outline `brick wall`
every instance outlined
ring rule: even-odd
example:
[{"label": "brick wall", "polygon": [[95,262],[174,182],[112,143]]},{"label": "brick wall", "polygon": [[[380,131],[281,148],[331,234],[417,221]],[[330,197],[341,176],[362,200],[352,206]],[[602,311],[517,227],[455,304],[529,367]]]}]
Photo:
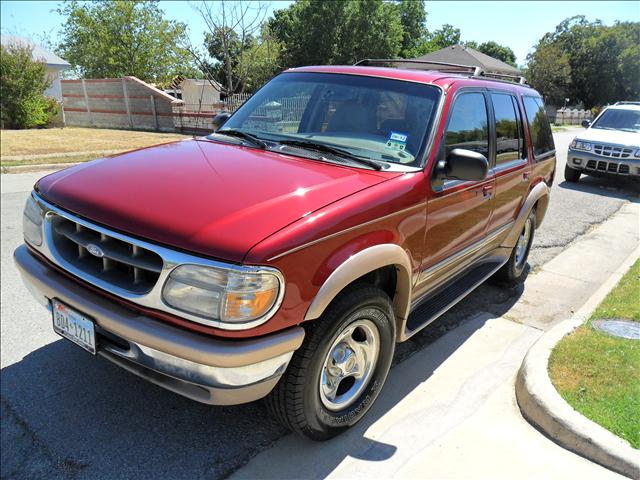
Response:
[{"label": "brick wall", "polygon": [[94,127],[168,131],[175,131],[173,107],[181,105],[181,101],[134,77],[126,77],[115,79],[99,79],[65,80],[61,81],[65,125],[74,126],[90,126]]}]

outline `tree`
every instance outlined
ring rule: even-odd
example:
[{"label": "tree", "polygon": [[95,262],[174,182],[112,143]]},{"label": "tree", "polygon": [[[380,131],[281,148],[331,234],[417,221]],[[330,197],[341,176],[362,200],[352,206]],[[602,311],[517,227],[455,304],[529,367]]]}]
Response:
[{"label": "tree", "polygon": [[576,16],[564,20],[556,27],[555,31],[545,34],[528,57],[528,77],[534,87],[550,96],[551,101],[559,103],[561,99],[566,97],[571,98],[573,102],[583,102],[586,108],[602,105],[624,99],[636,99],[640,94],[640,22],[624,22],[605,27],[600,21],[588,22],[584,16]]},{"label": "tree", "polygon": [[554,105],[564,105],[564,99],[570,90],[571,86],[571,68],[568,55],[562,51],[558,45],[551,45],[538,48],[534,54],[528,57],[529,61],[528,68],[526,72],[526,76],[528,80],[544,97],[547,103]]},{"label": "tree", "polygon": [[282,69],[280,65],[280,58],[282,47],[281,43],[276,40],[265,25],[260,36],[259,41],[249,48],[243,58],[246,63],[243,67],[246,72],[245,89],[251,92],[253,92],[259,88],[274,76]]},{"label": "tree", "polygon": [[32,48],[18,44],[9,45],[0,47],[0,122],[3,128],[30,128],[46,126],[57,111],[57,102],[44,96],[44,91],[49,87],[51,83],[46,74],[46,63],[32,60]]},{"label": "tree", "polygon": [[254,59],[258,58],[258,52],[262,47],[262,42],[257,41],[266,15],[266,5],[239,0],[235,1],[223,0],[219,2],[211,2],[203,1],[197,5],[196,9],[207,25],[208,30],[205,34],[205,47],[213,63],[203,60],[193,47],[186,48],[197,58],[198,63],[205,65],[212,75],[223,87],[225,95],[244,92]]},{"label": "tree", "polygon": [[438,29],[432,32],[428,32],[421,43],[410,51],[409,51],[406,58],[418,57],[439,50],[448,46],[459,44],[460,42],[461,33],[459,29],[449,24],[444,24]]},{"label": "tree", "polygon": [[269,21],[269,29],[282,46],[282,63],[284,67],[290,67],[314,64],[339,64],[350,63],[369,57],[396,57],[401,50],[403,39],[403,26],[397,9],[397,5],[379,0],[350,0],[338,2],[331,2],[319,0],[300,0],[287,8],[276,11],[273,18]]},{"label": "tree", "polygon": [[482,53],[509,64],[515,67],[516,56],[512,49],[507,46],[503,46],[493,41],[489,41],[479,45],[476,49]]},{"label": "tree", "polygon": [[436,30],[429,35],[429,41],[434,49],[437,50],[453,45],[460,44],[461,30],[449,24],[444,24],[440,29]]},{"label": "tree", "polygon": [[427,16],[423,0],[399,0],[396,5],[396,9],[397,13],[400,17],[400,21],[403,29],[403,35],[400,53],[401,58],[409,58],[412,56],[414,49],[424,42],[428,32],[425,25]]},{"label": "tree", "polygon": [[342,41],[340,46],[338,59],[339,63],[346,63],[351,64],[366,58],[388,58],[397,57],[403,42],[403,27],[399,16],[393,5],[379,0],[357,0],[349,3],[347,10],[347,18],[342,34]]},{"label": "tree", "polygon": [[128,1],[108,0],[97,2],[81,2],[73,0],[58,8],[58,13],[66,17],[62,29],[58,52],[75,67],[79,75],[86,77],[101,78],[135,76],[146,81],[164,84],[176,75],[191,71],[193,67],[190,55],[181,45],[186,37],[186,24],[165,19],[163,11],[159,8],[157,0],[132,0]]},{"label": "tree", "polygon": [[283,46],[282,55],[283,66],[290,67],[305,65],[337,63],[337,60],[340,56],[339,50],[347,15],[347,2],[328,2],[313,0],[300,0],[287,8],[275,11],[273,18],[269,20],[269,29]]}]

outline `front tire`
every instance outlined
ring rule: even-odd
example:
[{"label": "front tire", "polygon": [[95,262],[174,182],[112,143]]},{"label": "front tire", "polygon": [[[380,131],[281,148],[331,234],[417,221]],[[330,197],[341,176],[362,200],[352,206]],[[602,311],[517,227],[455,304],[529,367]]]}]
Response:
[{"label": "front tire", "polygon": [[581,175],[581,171],[572,168],[567,165],[566,164],[564,172],[564,176],[566,181],[571,183],[575,183],[579,181]]},{"label": "front tire", "polygon": [[360,421],[379,395],[390,368],[395,346],[395,320],[390,299],[382,290],[368,285],[358,285],[341,293],[319,319],[309,322],[303,345],[294,354],[287,370],[278,384],[267,398],[267,405],[272,415],[288,428],[312,440],[326,440],[342,432]]},{"label": "front tire", "polygon": [[529,214],[526,220],[522,230],[518,238],[516,245],[513,249],[509,259],[506,264],[497,271],[495,275],[496,279],[500,282],[510,285],[516,284],[521,278],[526,266],[528,257],[533,241],[536,223],[536,213],[534,207]]}]

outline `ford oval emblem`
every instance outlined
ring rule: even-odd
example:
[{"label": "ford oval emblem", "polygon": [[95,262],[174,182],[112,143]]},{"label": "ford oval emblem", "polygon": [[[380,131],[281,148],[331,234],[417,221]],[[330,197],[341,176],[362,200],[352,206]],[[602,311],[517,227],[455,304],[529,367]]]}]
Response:
[{"label": "ford oval emblem", "polygon": [[103,258],[104,254],[103,250],[98,246],[93,244],[88,244],[86,248],[89,253],[97,257]]}]

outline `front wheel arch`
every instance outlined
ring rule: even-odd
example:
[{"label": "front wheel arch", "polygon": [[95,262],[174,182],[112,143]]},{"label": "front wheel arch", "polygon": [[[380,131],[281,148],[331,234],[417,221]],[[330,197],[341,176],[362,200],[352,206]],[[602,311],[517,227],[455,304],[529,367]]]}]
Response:
[{"label": "front wheel arch", "polygon": [[353,255],[337,267],[325,281],[311,303],[304,318],[304,321],[318,319],[338,295],[347,288],[378,269],[382,269],[392,266],[396,273],[395,292],[392,297],[393,307],[397,327],[408,317],[410,306],[412,283],[412,270],[409,256],[403,248],[395,244],[381,244],[366,248]]}]

